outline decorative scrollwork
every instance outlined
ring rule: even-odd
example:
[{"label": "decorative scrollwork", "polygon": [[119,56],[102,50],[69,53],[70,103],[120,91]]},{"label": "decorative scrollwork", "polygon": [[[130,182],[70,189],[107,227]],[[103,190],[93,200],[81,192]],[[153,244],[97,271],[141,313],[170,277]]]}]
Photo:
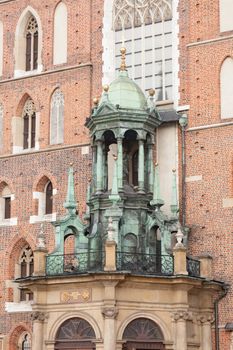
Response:
[{"label": "decorative scrollwork", "polygon": [[77,274],[86,273],[90,271],[103,271],[104,257],[104,253],[101,251],[88,251],[90,252],[72,254],[60,255],[51,255],[47,256],[46,261],[46,275],[50,275]]},{"label": "decorative scrollwork", "polygon": [[187,257],[187,270],[189,275],[193,277],[200,277],[200,261],[198,260],[193,259],[189,257]]},{"label": "decorative scrollwork", "polygon": [[118,252],[117,257],[117,270],[127,270],[133,272],[131,273],[136,273],[148,275],[172,275],[174,270],[173,256],[169,255],[142,254],[138,253],[134,253]]},{"label": "decorative scrollwork", "polygon": [[32,320],[34,321],[45,322],[43,321],[47,320],[48,316],[48,314],[43,312],[37,311],[36,311],[32,313],[31,316]]},{"label": "decorative scrollwork", "polygon": [[191,312],[182,310],[175,312],[172,316],[174,321],[176,321],[176,322],[181,320],[184,321],[191,321],[193,320],[193,316]]},{"label": "decorative scrollwork", "polygon": [[118,310],[117,308],[113,306],[114,307],[105,307],[102,309],[102,313],[104,317],[104,318],[108,318],[115,319],[116,318],[118,314]]},{"label": "decorative scrollwork", "polygon": [[209,323],[213,323],[215,319],[213,315],[211,314],[206,314],[202,315],[198,315],[197,318],[197,322],[201,324]]}]

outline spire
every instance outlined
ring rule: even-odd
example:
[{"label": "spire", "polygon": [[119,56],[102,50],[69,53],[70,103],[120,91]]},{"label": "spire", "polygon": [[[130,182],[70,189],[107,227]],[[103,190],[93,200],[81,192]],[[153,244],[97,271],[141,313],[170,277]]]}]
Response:
[{"label": "spire", "polygon": [[72,164],[70,164],[70,166],[68,174],[68,184],[66,200],[64,204],[64,207],[68,210],[70,214],[75,214],[76,212],[77,203],[75,197],[75,196],[74,177]]},{"label": "spire", "polygon": [[179,212],[178,204],[177,193],[177,184],[176,169],[173,169],[173,173],[172,186],[172,197],[171,206],[171,211],[174,217],[177,217],[177,213]]},{"label": "spire", "polygon": [[120,199],[120,197],[118,191],[118,187],[117,170],[117,158],[115,155],[114,160],[114,169],[113,178],[111,194],[109,195],[109,199],[112,201],[113,205],[117,205],[116,204]]},{"label": "spire", "polygon": [[151,202],[150,203],[152,207],[158,207],[160,208],[163,204],[164,206],[164,202],[160,197],[160,189],[159,172],[159,168],[158,164],[155,165],[154,178],[154,183],[153,194],[153,198]]}]

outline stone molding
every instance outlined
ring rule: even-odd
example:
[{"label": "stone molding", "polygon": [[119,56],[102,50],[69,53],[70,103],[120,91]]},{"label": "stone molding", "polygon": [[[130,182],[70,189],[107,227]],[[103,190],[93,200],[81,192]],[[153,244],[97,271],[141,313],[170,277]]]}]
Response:
[{"label": "stone molding", "polygon": [[180,311],[174,312],[172,316],[174,321],[176,322],[181,321],[192,321],[193,319],[193,315],[192,313],[188,311],[182,311],[184,310]]},{"label": "stone molding", "polygon": [[41,311],[36,311],[32,313],[31,316],[32,321],[36,321],[43,322],[48,319],[48,313],[40,312]]},{"label": "stone molding", "polygon": [[197,317],[196,318],[198,323],[201,324],[210,323],[210,324],[214,322],[214,320],[215,320],[213,315],[211,314],[205,314],[203,315],[197,315]]},{"label": "stone molding", "polygon": [[105,319],[115,319],[117,316],[119,311],[118,310],[116,307],[105,307],[103,308],[102,309],[102,313]]}]

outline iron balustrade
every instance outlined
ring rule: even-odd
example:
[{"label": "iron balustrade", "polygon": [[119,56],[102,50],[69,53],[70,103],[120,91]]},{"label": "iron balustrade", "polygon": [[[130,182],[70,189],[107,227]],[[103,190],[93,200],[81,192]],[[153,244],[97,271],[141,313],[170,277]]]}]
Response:
[{"label": "iron balustrade", "polygon": [[46,275],[59,275],[76,274],[80,274],[84,273],[93,272],[103,271],[104,267],[104,253],[101,251],[90,251],[88,252],[71,254],[57,255],[48,255],[46,258]]},{"label": "iron balustrade", "polygon": [[174,261],[173,256],[169,255],[163,255],[149,254],[137,253],[117,252],[117,271],[127,271],[138,274],[147,275],[167,275],[165,276],[173,275],[174,271]]},{"label": "iron balustrade", "polygon": [[189,257],[187,257],[186,261],[187,265],[187,269],[189,276],[194,277],[200,277],[200,261]]}]

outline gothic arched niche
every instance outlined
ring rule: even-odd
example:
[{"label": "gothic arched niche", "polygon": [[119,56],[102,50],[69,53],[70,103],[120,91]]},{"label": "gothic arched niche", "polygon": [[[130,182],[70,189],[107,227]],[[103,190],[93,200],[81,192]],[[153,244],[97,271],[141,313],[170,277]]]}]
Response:
[{"label": "gothic arched niche", "polygon": [[64,322],[60,327],[56,335],[55,350],[64,349],[96,349],[95,344],[91,341],[96,338],[95,333],[91,325],[85,320],[81,318],[75,317],[77,318],[72,318]]},{"label": "gothic arched niche", "polygon": [[165,349],[163,342],[164,338],[162,332],[160,328],[156,323],[149,319],[145,318],[137,318],[129,323],[126,328],[123,334],[123,340],[126,340],[123,349],[127,350],[148,349],[153,349],[157,350],[161,349]]}]

